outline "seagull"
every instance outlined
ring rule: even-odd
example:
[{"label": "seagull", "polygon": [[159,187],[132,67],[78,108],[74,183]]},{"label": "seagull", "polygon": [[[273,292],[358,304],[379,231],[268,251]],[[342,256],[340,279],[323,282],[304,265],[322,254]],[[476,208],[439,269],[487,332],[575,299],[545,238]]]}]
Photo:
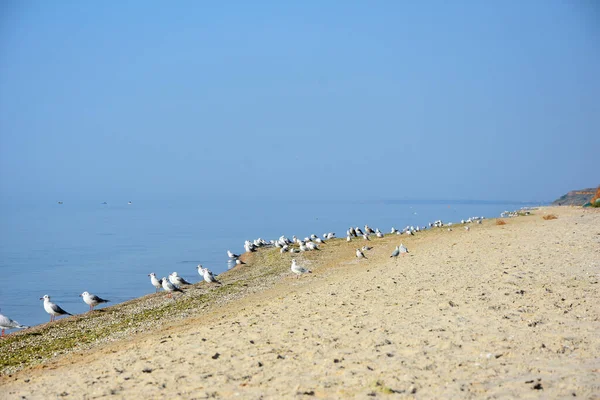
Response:
[{"label": "seagull", "polygon": [[236,265],[245,265],[247,264],[239,259],[236,259]]},{"label": "seagull", "polygon": [[50,322],[54,321],[56,316],[65,315],[72,315],[64,310],[59,306],[56,304],[51,302],[50,300],[50,296],[46,295],[45,295],[39,300],[44,300],[44,308],[46,312],[50,314]]},{"label": "seagull", "polygon": [[356,257],[360,259],[360,258],[364,258],[366,259],[365,255],[364,254],[360,249],[356,249]]},{"label": "seagull", "polygon": [[28,326],[25,326],[18,323],[18,322],[11,319],[1,314],[0,315],[0,322],[1,334],[0,338],[5,336],[5,330],[7,329],[11,329],[20,328],[18,329],[28,328]]},{"label": "seagull", "polygon": [[312,242],[308,242],[306,245],[307,248],[311,250],[320,250],[317,245],[316,243]]},{"label": "seagull", "polygon": [[357,226],[354,230],[357,235],[364,235],[364,234],[360,228],[358,227]]},{"label": "seagull", "polygon": [[377,238],[383,238],[384,236],[384,235],[381,231],[377,230],[376,235]]},{"label": "seagull", "polygon": [[186,281],[186,280],[178,275],[177,272],[174,272],[168,276],[169,281],[173,284],[177,286],[183,285],[183,284],[187,285],[191,285],[191,283]]},{"label": "seagull", "polygon": [[231,259],[235,259],[240,257],[238,256],[240,255],[232,253],[231,251],[227,250],[228,257]]},{"label": "seagull", "polygon": [[366,234],[364,234],[362,235],[365,240],[370,241],[370,239],[368,235]]},{"label": "seagull", "polygon": [[346,239],[347,242],[350,242],[351,241],[351,237],[349,234]]},{"label": "seagull", "polygon": [[90,306],[90,311],[92,311],[95,306],[99,304],[109,302],[109,300],[106,300],[99,297],[95,295],[91,294],[86,291],[79,296],[82,297],[84,302]]},{"label": "seagull", "polygon": [[172,297],[172,292],[183,292],[183,290],[173,284],[165,277],[164,277],[160,280],[162,280],[162,286],[165,291],[168,292],[168,297]]},{"label": "seagull", "polygon": [[465,230],[468,231],[470,230],[470,227],[469,226],[465,226]]},{"label": "seagull", "polygon": [[399,252],[404,255],[405,254],[409,253],[408,249],[401,243],[401,245],[399,247]]},{"label": "seagull", "polygon": [[372,249],[372,247],[366,246],[366,245],[362,247],[362,249],[363,251],[367,251]]},{"label": "seagull", "polygon": [[297,266],[296,259],[293,259],[292,262],[291,267],[291,271],[295,273],[297,276],[298,279],[299,275],[307,273],[312,273],[312,271],[298,265]]},{"label": "seagull", "polygon": [[162,286],[162,280],[157,278],[156,279],[156,274],[153,272],[147,275],[150,277],[152,285],[156,288],[156,292],[158,292]]},{"label": "seagull", "polygon": [[201,264],[197,266],[199,274],[201,269],[202,270],[202,274],[201,274],[206,282],[210,283],[214,283],[221,284],[216,278],[212,272],[207,268],[203,268]]},{"label": "seagull", "polygon": [[396,246],[395,250],[393,252],[390,256],[390,258],[393,257],[397,257],[399,255],[400,251],[399,246]]}]

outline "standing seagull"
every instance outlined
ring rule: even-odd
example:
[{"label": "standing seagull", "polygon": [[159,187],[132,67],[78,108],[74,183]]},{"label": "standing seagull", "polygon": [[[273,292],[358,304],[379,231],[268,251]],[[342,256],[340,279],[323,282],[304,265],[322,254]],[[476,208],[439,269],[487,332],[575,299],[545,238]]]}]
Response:
[{"label": "standing seagull", "polygon": [[214,283],[221,284],[221,282],[217,280],[213,273],[207,268],[203,268],[202,265],[198,265],[198,272],[202,271],[201,275],[202,275],[205,281],[209,283]]},{"label": "standing seagull", "polygon": [[5,336],[5,330],[8,329],[13,329],[17,328],[21,329],[24,328],[28,328],[28,326],[25,326],[18,323],[18,322],[11,319],[1,314],[0,315],[0,322],[1,334],[0,338]]},{"label": "standing seagull", "polygon": [[[235,263],[237,264],[235,265],[246,265],[246,263],[239,259],[236,259]],[[283,247],[282,246],[282,251],[281,251],[282,253],[286,251],[283,251]],[[287,245],[286,246],[287,248]]]},{"label": "standing seagull", "polygon": [[299,275],[307,273],[312,273],[312,271],[298,265],[297,266],[296,259],[293,259],[292,262],[291,267],[291,271],[295,273],[297,276],[298,279]]},{"label": "standing seagull", "polygon": [[232,253],[231,251],[227,250],[228,257],[231,259],[235,259],[239,258],[239,255],[237,254]]},{"label": "standing seagull", "polygon": [[367,259],[364,254],[361,250],[357,248],[356,251],[356,257],[360,259],[360,258],[364,258]]},{"label": "standing seagull", "polygon": [[86,291],[79,296],[82,297],[84,302],[90,306],[90,311],[92,311],[95,306],[102,303],[106,303],[110,300],[106,300],[99,297],[95,295],[91,294]]},{"label": "standing seagull", "polygon": [[162,282],[162,286],[165,291],[168,292],[168,297],[172,297],[172,292],[183,292],[183,290],[174,285],[165,277],[164,276],[161,280]]},{"label": "standing seagull", "polygon": [[177,286],[179,286],[183,284],[187,285],[191,285],[191,283],[187,281],[182,277],[181,277],[176,273],[178,272],[173,272],[172,274],[168,276],[169,281],[173,284]]},{"label": "standing seagull", "polygon": [[152,285],[156,288],[156,292],[158,292],[162,286],[162,280],[157,278],[156,279],[156,274],[153,272],[147,275],[150,277]]},{"label": "standing seagull", "polygon": [[50,322],[54,321],[56,316],[65,315],[72,315],[64,310],[59,306],[56,304],[51,302],[50,300],[50,296],[46,295],[45,295],[39,300],[44,300],[44,308],[46,312],[50,314]]},{"label": "standing seagull", "polygon": [[390,256],[390,258],[393,257],[397,258],[400,252],[399,246],[396,246],[395,250],[393,252]]},{"label": "standing seagull", "polygon": [[408,249],[401,243],[401,245],[399,247],[399,252],[404,255],[405,254],[409,253]]}]

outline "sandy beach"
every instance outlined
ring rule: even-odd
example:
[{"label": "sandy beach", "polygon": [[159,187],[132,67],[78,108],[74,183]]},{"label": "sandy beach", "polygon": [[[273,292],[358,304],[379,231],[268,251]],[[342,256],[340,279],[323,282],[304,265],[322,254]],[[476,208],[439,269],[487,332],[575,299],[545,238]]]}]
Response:
[{"label": "sandy beach", "polygon": [[[4,368],[0,381],[2,399],[95,398],[105,397],[124,398],[366,398],[370,397],[429,398],[600,398],[600,210],[569,207],[535,209],[531,215],[505,219],[505,226],[488,219],[481,225],[471,223],[469,232],[460,225],[418,233],[412,237],[390,235],[369,241],[337,239],[322,246],[322,250],[294,255],[300,264],[314,271],[296,278],[289,270],[292,254],[280,255],[276,249],[243,255],[248,264],[221,275],[224,288],[212,288],[201,282],[185,298],[211,290],[225,293],[227,284],[240,288],[213,304],[199,305],[173,319],[166,313],[145,328],[96,341],[44,360]],[[13,347],[20,341],[35,340],[35,334],[48,327],[37,327],[10,335]],[[58,328],[85,323],[87,317],[73,317],[57,322]],[[389,256],[401,241],[411,253],[394,259]],[[374,247],[360,260],[355,257],[355,249],[366,244]],[[168,301],[161,292],[144,299],[154,305]],[[555,220],[542,219],[547,214],[557,215]],[[253,276],[247,280],[238,269]],[[113,308],[126,312],[126,305]],[[2,352],[14,351],[6,345]]]}]

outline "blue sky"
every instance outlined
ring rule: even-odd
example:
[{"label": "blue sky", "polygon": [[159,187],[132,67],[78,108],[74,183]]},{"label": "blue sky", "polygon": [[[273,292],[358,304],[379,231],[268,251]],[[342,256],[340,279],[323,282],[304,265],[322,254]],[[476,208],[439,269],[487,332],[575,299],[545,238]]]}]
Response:
[{"label": "blue sky", "polygon": [[164,1],[83,2],[7,1],[0,3],[0,195],[5,199],[31,197],[45,200],[84,199],[91,200],[229,196],[259,198],[300,197],[375,199],[409,198],[551,200],[572,189],[600,184],[597,165],[600,142],[600,11],[593,2],[533,1],[445,2],[367,1],[246,2]]}]

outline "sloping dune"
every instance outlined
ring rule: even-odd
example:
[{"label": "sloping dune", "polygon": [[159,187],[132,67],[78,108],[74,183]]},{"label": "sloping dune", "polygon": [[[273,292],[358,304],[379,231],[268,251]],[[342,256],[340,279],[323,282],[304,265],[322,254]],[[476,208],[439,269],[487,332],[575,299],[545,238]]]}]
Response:
[{"label": "sloping dune", "polygon": [[[296,255],[280,254],[276,249],[243,255],[247,265],[220,276],[222,283],[246,289],[232,292],[216,303],[194,304],[172,317],[163,311],[159,320],[140,329],[48,358],[40,364],[27,364],[19,371],[6,370],[0,381],[3,398],[97,398],[111,395],[117,398],[363,398],[372,397],[461,398],[600,398],[600,211],[591,209],[557,207],[534,210],[532,215],[505,219],[506,225],[498,225],[492,220],[470,225],[469,231],[455,225],[453,230],[435,229],[410,237],[391,235],[368,242],[373,249],[365,252],[366,259],[356,259],[355,249],[367,243],[363,239],[330,241],[319,250]],[[207,284],[197,284],[182,298],[167,301],[162,293],[148,296],[148,304],[170,301],[176,304],[207,293]],[[314,273],[296,277],[289,269],[292,256]],[[410,252],[396,259],[389,256],[402,241]],[[16,333],[11,340],[26,340],[28,331]],[[81,323],[82,317],[65,319],[62,325]],[[559,218],[546,220],[541,217],[551,213]],[[113,309],[127,312],[126,304]]]}]

